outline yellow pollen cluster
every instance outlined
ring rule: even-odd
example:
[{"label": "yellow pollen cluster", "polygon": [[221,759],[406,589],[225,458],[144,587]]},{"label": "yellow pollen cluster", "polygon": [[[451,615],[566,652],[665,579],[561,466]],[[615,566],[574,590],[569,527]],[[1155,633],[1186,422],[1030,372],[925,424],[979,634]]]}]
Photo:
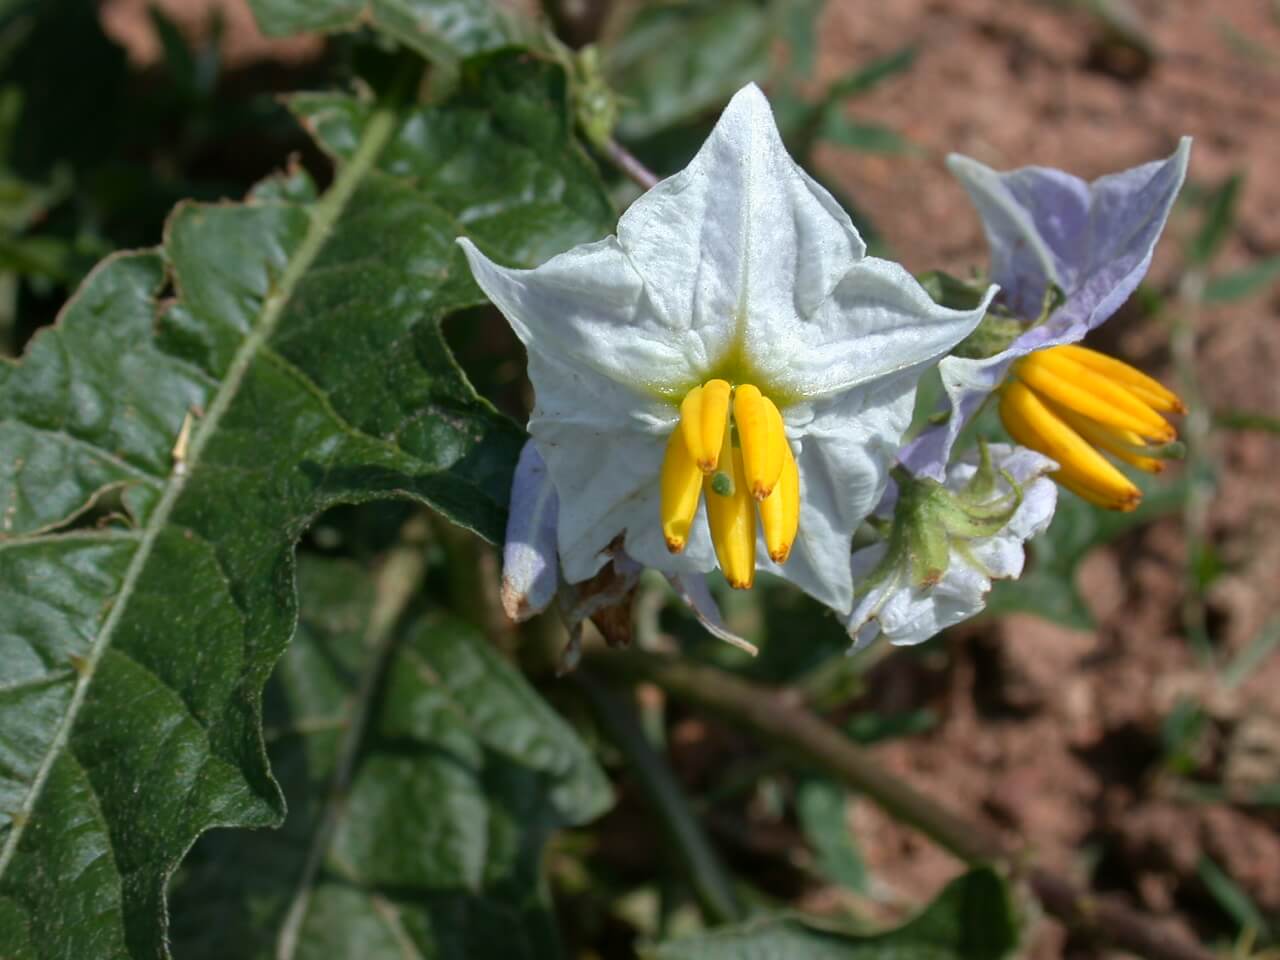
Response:
[{"label": "yellow pollen cluster", "polygon": [[1097,450],[1102,450],[1144,471],[1155,473],[1163,469],[1164,461],[1152,455],[1176,440],[1176,429],[1161,415],[1186,412],[1181,400],[1161,384],[1125,363],[1090,349],[1069,344],[1037,351],[1016,362],[1000,396],[1000,416],[1006,428],[1015,441],[1045,454],[1061,464],[1053,479],[1089,502],[1113,510],[1132,511],[1141,500],[1141,491]]},{"label": "yellow pollen cluster", "polygon": [[731,587],[749,589],[754,582],[757,514],[770,558],[780,564],[786,561],[796,537],[799,521],[799,474],[778,407],[751,384],[732,385],[718,378],[691,389],[681,403],[680,422],[669,439],[661,473],[661,522],[668,549],[675,554],[684,550],[701,497],[706,495],[708,520],[718,562]]}]

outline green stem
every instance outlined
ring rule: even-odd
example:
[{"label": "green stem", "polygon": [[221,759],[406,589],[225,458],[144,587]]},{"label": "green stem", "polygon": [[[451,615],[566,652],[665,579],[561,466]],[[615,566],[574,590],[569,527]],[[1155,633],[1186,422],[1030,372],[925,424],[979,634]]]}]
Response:
[{"label": "green stem", "polygon": [[419,512],[405,524],[398,543],[388,552],[375,578],[375,597],[363,637],[363,644],[368,656],[355,696],[349,703],[335,767],[327,789],[324,813],[316,830],[277,940],[276,960],[291,960],[297,952],[302,925],[306,918],[319,873],[346,805],[352,779],[374,701],[374,694],[382,682],[399,636],[396,628],[423,584],[427,568],[425,550],[429,528],[425,512]]},{"label": "green stem", "polygon": [[1022,876],[1045,908],[1077,932],[1152,960],[1214,960],[1210,952],[1157,926],[1151,919],[1120,904],[1077,888],[1072,882],[1031,864],[1024,848],[1007,845],[1000,836],[984,826],[964,820],[888,772],[843,733],[807,708],[793,692],[760,687],[719,670],[672,658],[629,650],[588,654],[590,668],[635,682],[652,682],[672,696],[725,718],[736,729],[749,729],[797,766],[825,771],[877,804],[894,818],[912,826],[967,863],[992,862]]},{"label": "green stem", "polygon": [[633,712],[615,693],[584,670],[578,670],[572,676],[590,704],[601,728],[623,755],[650,803],[665,827],[684,866],[694,890],[709,918],[719,924],[745,919],[746,913],[734,892],[731,878],[720,862],[679,783],[663,759],[652,747]]},{"label": "green stem", "polygon": [[1204,551],[1208,549],[1208,512],[1216,488],[1208,442],[1212,419],[1201,390],[1196,370],[1196,334],[1201,313],[1206,276],[1204,268],[1197,266],[1188,270],[1179,284],[1180,304],[1175,313],[1171,339],[1171,347],[1179,383],[1179,391],[1188,409],[1183,428],[1187,451],[1185,467],[1188,482],[1183,519],[1187,542],[1187,565],[1186,588],[1182,606],[1182,621],[1192,645],[1204,666],[1213,666],[1214,656],[1198,572],[1201,567]]},{"label": "green stem", "polygon": [[1273,433],[1280,433],[1280,417],[1255,412],[1235,410],[1224,410],[1214,414],[1213,419],[1214,425],[1228,429],[1241,430],[1255,430]]}]

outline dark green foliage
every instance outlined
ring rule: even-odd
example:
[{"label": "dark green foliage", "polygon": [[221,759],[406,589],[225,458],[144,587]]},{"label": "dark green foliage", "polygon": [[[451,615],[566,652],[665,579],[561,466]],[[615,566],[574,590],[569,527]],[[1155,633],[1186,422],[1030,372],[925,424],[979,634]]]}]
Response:
[{"label": "dark green foliage", "polygon": [[[290,639],[296,608],[292,547],[315,515],[332,504],[395,496],[416,499],[491,540],[501,536],[511,470],[524,433],[477,397],[450,357],[438,325],[445,312],[481,302],[453,239],[463,231],[503,260],[526,264],[608,231],[612,214],[580,154],[569,144],[563,81],[557,66],[509,61],[492,63],[483,83],[465,84],[456,102],[439,108],[324,97],[298,100],[299,115],[341,163],[333,187],[318,201],[300,172],[264,185],[244,205],[183,204],[169,218],[162,249],[113,256],[96,269],[55,326],[38,335],[21,363],[0,367],[0,594],[0,653],[6,666],[0,701],[0,956],[138,957],[164,954],[165,882],[197,835],[214,826],[262,827],[279,823],[285,810],[264,754],[259,718],[262,686]],[[42,536],[111,491],[123,514],[103,527]],[[483,204],[473,208],[441,157],[441,136],[447,136],[454,171],[489,170]],[[493,102],[503,89],[518,89],[517,107]]]},{"label": "dark green foliage", "polygon": [[858,935],[817,928],[797,919],[764,919],[697,937],[667,942],[656,952],[659,960],[857,960],[998,960],[1011,955],[1019,940],[1019,920],[1006,883],[992,871],[979,868],[952,882],[924,912],[903,926],[882,934]]},{"label": "dark green foliage", "polygon": [[600,814],[610,801],[608,784],[583,744],[474,627],[450,617],[431,614],[371,639],[368,624],[376,624],[376,588],[359,566],[342,561],[300,561],[299,578],[303,604],[300,627],[267,690],[265,718],[269,757],[289,804],[289,817],[278,832],[219,831],[200,841],[187,860],[174,894],[175,950],[183,958],[278,957],[278,948],[298,957],[402,958],[408,946],[424,957],[455,950],[465,957],[542,957],[554,954],[557,938],[540,873],[541,843],[558,826],[583,822]]}]

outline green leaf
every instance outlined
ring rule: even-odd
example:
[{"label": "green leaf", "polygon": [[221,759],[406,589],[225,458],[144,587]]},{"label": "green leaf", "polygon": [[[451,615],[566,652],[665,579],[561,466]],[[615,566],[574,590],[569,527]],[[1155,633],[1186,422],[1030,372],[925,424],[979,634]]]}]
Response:
[{"label": "green leaf", "polygon": [[691,938],[667,942],[657,949],[658,960],[863,960],[996,960],[1009,956],[1018,945],[1020,922],[1008,885],[994,871],[981,867],[951,882],[924,912],[898,929],[875,935],[856,935],[818,928],[793,917],[769,918]]},{"label": "green leaf", "polygon": [[1231,877],[1208,856],[1202,856],[1196,868],[1196,875],[1218,906],[1244,931],[1251,931],[1261,946],[1272,942],[1271,932],[1264,916],[1250,897]]},{"label": "green leaf", "polygon": [[1235,223],[1236,206],[1243,181],[1242,174],[1237,173],[1230,176],[1207,196],[1204,202],[1204,221],[1199,231],[1192,239],[1188,248],[1188,259],[1198,265],[1207,265],[1217,255]]},{"label": "green leaf", "polygon": [[693,119],[724,104],[740,87],[753,80],[763,80],[768,70],[773,18],[767,5],[749,0],[689,0],[671,4],[641,4],[613,46],[603,52],[606,70],[623,107],[618,132],[624,139],[639,139]]},{"label": "green leaf", "polygon": [[782,31],[788,46],[788,76],[793,82],[806,80],[811,74],[816,64],[818,41],[818,25],[826,0],[791,0],[783,5],[782,22]]},{"label": "green leaf", "polygon": [[905,47],[850,72],[833,83],[826,93],[827,102],[834,102],[844,98],[858,96],[870,91],[883,82],[899,73],[907,71],[914,65],[917,50],[913,47]]},{"label": "green leaf", "polygon": [[263,32],[269,35],[285,35],[299,32],[352,30],[368,22],[409,48],[430,59],[451,63],[471,55],[499,50],[504,47],[526,45],[533,37],[527,23],[490,0],[250,0],[250,5]]},{"label": "green leaf", "polygon": [[831,881],[861,893],[868,893],[867,866],[856,841],[851,832],[847,814],[845,789],[834,781],[822,779],[806,779],[799,784],[796,795],[796,811],[800,826],[816,855],[818,872]]},{"label": "green leaf", "polygon": [[836,108],[826,111],[820,136],[824,140],[833,144],[864,152],[895,154],[913,153],[917,148],[909,141],[892,129],[880,124],[857,121],[846,116]]},{"label": "green leaf", "polygon": [[[501,537],[511,473],[524,433],[475,394],[445,347],[438,321],[450,310],[483,302],[453,239],[464,232],[504,261],[530,264],[557,244],[590,240],[608,231],[613,219],[590,164],[569,139],[564,77],[557,67],[507,57],[445,107],[371,105],[337,97],[305,98],[297,108],[340,163],[331,189],[317,201],[301,173],[267,183],[244,205],[181,205],[169,220],[163,249],[112,256],[95,270],[55,326],[38,334],[20,365],[0,364],[0,672],[0,956],[121,958],[165,955],[165,881],[196,836],[215,825],[266,826],[280,822],[284,804],[267,767],[259,723],[262,686],[292,633],[296,608],[292,547],[313,517],[332,504],[390,497],[416,499],[491,540]],[[43,535],[113,490],[126,516],[107,527]],[[511,89],[518,104],[544,99],[537,126],[505,100]],[[479,202],[469,195],[477,168],[497,176]]]},{"label": "green leaf", "polygon": [[1057,511],[1048,530],[1032,542],[1032,558],[1020,579],[996,581],[987,604],[987,615],[997,615],[1022,611],[1033,613],[1075,629],[1092,629],[1093,618],[1076,585],[1077,568],[1092,549],[1180,508],[1185,496],[1185,479],[1163,484],[1149,483],[1140,477],[1136,482],[1144,491],[1144,498],[1138,509],[1130,513],[1108,511],[1093,506],[1060,488]]},{"label": "green leaf", "polygon": [[173,898],[175,953],[186,959],[360,956],[372,960],[455,953],[466,958],[555,956],[556,932],[540,870],[542,845],[552,830],[597,817],[611,802],[609,783],[582,742],[472,626],[448,617],[429,615],[376,640],[377,590],[357,565],[300,557],[301,620],[298,632],[267,689],[265,722],[272,765],[280,777],[290,812],[281,830],[264,833],[218,831],[200,841],[185,862]]},{"label": "green leaf", "polygon": [[1206,303],[1224,303],[1244,299],[1255,294],[1273,289],[1280,280],[1280,255],[1262,261],[1246,269],[1212,278],[1206,282],[1202,299]]}]

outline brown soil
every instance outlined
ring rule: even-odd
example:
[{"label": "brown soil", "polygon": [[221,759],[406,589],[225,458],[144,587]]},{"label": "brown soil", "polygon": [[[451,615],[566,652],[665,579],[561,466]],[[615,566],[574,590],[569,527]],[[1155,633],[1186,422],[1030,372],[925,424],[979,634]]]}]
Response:
[{"label": "brown soil", "polygon": [[[1212,934],[1215,911],[1195,873],[1204,854],[1224,868],[1266,913],[1280,913],[1280,819],[1254,806],[1193,802],[1159,766],[1161,724],[1180,699],[1198,701],[1211,718],[1193,777],[1242,798],[1250,786],[1280,780],[1280,658],[1273,657],[1232,690],[1197,662],[1182,628],[1187,542],[1182,520],[1170,517],[1089,557],[1080,579],[1099,627],[1081,634],[1024,615],[952,633],[940,730],[878,748],[884,761],[941,799],[1033,843],[1043,861],[1082,877],[1093,860],[1093,880],[1179,925]],[[992,0],[900,0],[892,4],[828,3],[819,71],[826,79],[910,43],[919,50],[915,67],[851,106],[856,116],[893,125],[924,149],[916,156],[882,157],[828,150],[819,158],[825,170],[868,211],[898,257],[913,269],[944,268],[961,273],[984,264],[985,246],[978,220],[941,160],[952,149],[1005,169],[1038,162],[1091,177],[1166,155],[1183,133],[1195,136],[1190,180],[1211,186],[1235,171],[1246,174],[1237,229],[1215,268],[1228,271],[1280,253],[1280,21],[1265,3],[1148,2],[1135,4],[1158,55],[1149,67],[1108,47],[1096,21],[1058,5]],[[1211,636],[1224,658],[1246,646],[1280,610],[1280,437],[1215,429],[1205,448],[1220,477],[1206,520],[1206,535],[1226,567],[1206,597]],[[1276,289],[1238,305],[1201,310],[1195,318],[1195,373],[1208,408],[1280,413],[1280,293]],[[920,901],[958,870],[955,863],[863,803],[850,816],[881,883],[907,900]],[[1173,384],[1168,315],[1145,318],[1127,310],[1103,331],[1107,346]],[[1171,288],[1180,276],[1182,243],[1197,223],[1185,208],[1174,217],[1149,277],[1156,288]],[[1047,919],[1034,936],[1033,957],[1085,956]],[[880,677],[901,708],[903,693],[891,659]]]}]

